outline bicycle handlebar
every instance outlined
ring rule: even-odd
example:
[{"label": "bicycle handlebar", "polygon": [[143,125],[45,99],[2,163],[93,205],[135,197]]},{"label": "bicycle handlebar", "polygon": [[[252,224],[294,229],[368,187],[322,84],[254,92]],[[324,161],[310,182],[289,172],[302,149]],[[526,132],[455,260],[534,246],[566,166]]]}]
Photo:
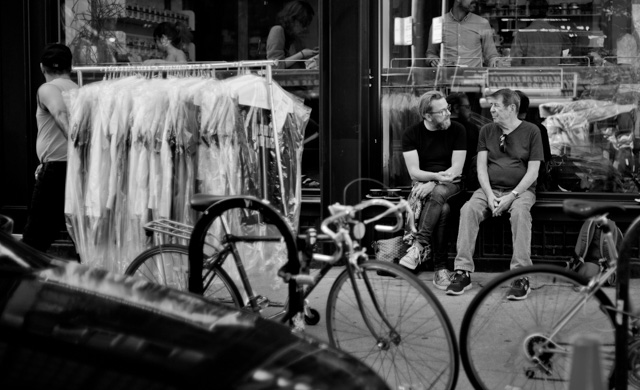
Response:
[{"label": "bicycle handlebar", "polygon": [[355,213],[374,206],[382,206],[388,208],[385,211],[369,219],[362,221],[365,225],[379,220],[392,213],[396,218],[396,224],[392,226],[386,225],[373,225],[377,231],[391,233],[397,231],[402,228],[404,219],[402,213],[406,211],[408,224],[412,232],[416,232],[414,217],[407,201],[402,199],[396,204],[384,199],[370,199],[353,206],[340,205],[339,203],[329,206],[332,215],[322,221],[320,229],[336,242],[336,251],[331,255],[314,254],[313,257],[316,260],[329,262],[338,260],[342,255],[342,242],[346,241],[350,249],[353,245],[349,233],[342,230],[334,231],[329,228],[329,225],[346,217],[353,217]]}]

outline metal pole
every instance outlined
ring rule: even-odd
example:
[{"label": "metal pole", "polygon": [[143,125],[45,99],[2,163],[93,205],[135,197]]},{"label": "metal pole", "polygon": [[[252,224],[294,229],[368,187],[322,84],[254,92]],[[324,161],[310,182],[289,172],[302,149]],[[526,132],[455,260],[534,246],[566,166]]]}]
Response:
[{"label": "metal pole", "polygon": [[227,69],[245,67],[269,67],[277,64],[278,60],[259,60],[257,61],[216,62],[210,62],[194,63],[175,65],[130,65],[90,66],[75,67],[71,70],[78,72],[87,71],[99,72],[132,71],[161,71],[184,70],[217,69]]},{"label": "metal pole", "polygon": [[280,191],[282,200],[283,212],[285,218],[288,214],[288,209],[286,204],[283,174],[282,171],[282,165],[279,144],[277,121],[275,111],[275,105],[273,93],[272,69],[271,65],[267,65],[267,75],[266,75],[268,87],[268,96],[272,117],[271,123],[273,130],[273,135],[276,153],[276,159],[278,170],[278,174],[280,185]]},{"label": "metal pole", "polygon": [[446,4],[446,0],[442,0],[441,7],[442,26],[443,30],[442,35],[442,41],[440,44],[440,66],[444,65],[443,64],[444,56],[444,32],[445,24]]}]

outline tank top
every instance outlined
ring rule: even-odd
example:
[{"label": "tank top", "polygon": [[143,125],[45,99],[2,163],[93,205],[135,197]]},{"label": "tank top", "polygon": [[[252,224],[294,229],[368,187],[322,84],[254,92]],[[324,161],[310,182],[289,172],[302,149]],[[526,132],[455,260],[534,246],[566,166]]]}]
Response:
[{"label": "tank top", "polygon": [[[43,104],[42,105],[37,96],[37,102],[36,121],[38,130],[36,142],[36,153],[41,163],[67,160],[67,140],[62,131],[57,124],[53,116]],[[58,78],[44,84],[52,85],[63,92],[79,87],[76,83],[71,80],[63,78]]]}]

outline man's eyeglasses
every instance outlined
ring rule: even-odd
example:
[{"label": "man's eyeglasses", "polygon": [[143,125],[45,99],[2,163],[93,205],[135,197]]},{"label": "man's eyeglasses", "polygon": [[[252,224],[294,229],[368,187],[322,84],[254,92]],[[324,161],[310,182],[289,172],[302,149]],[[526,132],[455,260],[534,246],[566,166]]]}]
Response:
[{"label": "man's eyeglasses", "polygon": [[451,107],[451,105],[448,105],[447,108],[437,111],[433,112],[429,112],[430,114],[435,115],[444,115],[446,111],[450,113]]},{"label": "man's eyeglasses", "polygon": [[499,139],[499,146],[500,150],[502,153],[506,153],[506,146],[507,142],[506,138],[506,134],[502,134]]}]

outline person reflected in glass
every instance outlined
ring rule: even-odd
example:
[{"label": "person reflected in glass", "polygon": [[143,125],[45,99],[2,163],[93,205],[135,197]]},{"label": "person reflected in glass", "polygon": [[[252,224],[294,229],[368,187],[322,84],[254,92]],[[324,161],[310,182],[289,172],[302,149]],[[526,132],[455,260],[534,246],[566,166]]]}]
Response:
[{"label": "person reflected in glass", "polygon": [[514,41],[511,52],[511,62],[512,66],[556,66],[560,64],[564,55],[563,51],[568,54],[571,48],[571,41],[568,33],[553,25],[546,21],[549,6],[547,0],[531,0],[529,6],[531,15],[535,20],[529,24],[526,28],[519,30],[515,35]]},{"label": "person reflected in glass", "polygon": [[477,8],[477,0],[455,0],[451,10],[444,17],[444,25],[442,38],[444,47],[444,63],[440,64],[440,44],[433,44],[433,30],[430,31],[428,48],[426,54],[428,66],[455,66],[482,67],[483,63],[491,67],[498,66],[499,55],[496,48],[491,27],[487,20],[471,12]]},{"label": "person reflected in glass", "polygon": [[467,151],[463,172],[465,178],[466,190],[474,190],[478,188],[477,172],[475,168],[479,131],[479,127],[471,121],[471,116],[472,112],[468,96],[462,92],[456,92],[448,95],[446,99],[451,108],[451,121],[459,123],[466,129]]},{"label": "person reflected in glass", "polygon": [[529,109],[530,101],[527,95],[523,92],[519,90],[514,90],[520,96],[520,105],[518,113],[518,119],[532,123],[537,126],[540,131],[543,148],[544,160],[540,165],[537,181],[536,191],[547,191],[551,189],[551,184],[550,182],[551,178],[549,174],[552,156],[551,153],[549,137],[547,128],[540,122],[539,118],[533,116],[529,116]]},{"label": "person reflected in glass", "polygon": [[266,50],[268,60],[279,60],[278,68],[305,68],[305,61],[317,55],[320,51],[317,47],[313,49],[306,47],[302,39],[302,35],[306,32],[314,17],[315,13],[310,4],[303,1],[296,0],[286,4],[277,16],[277,22],[279,23],[271,28],[267,40]]},{"label": "person reflected in glass", "polygon": [[155,29],[153,35],[157,46],[162,52],[166,53],[165,59],[150,59],[143,62],[148,65],[171,63],[188,63],[188,58],[186,52],[191,41],[192,37],[189,27],[182,23],[161,22]]}]

